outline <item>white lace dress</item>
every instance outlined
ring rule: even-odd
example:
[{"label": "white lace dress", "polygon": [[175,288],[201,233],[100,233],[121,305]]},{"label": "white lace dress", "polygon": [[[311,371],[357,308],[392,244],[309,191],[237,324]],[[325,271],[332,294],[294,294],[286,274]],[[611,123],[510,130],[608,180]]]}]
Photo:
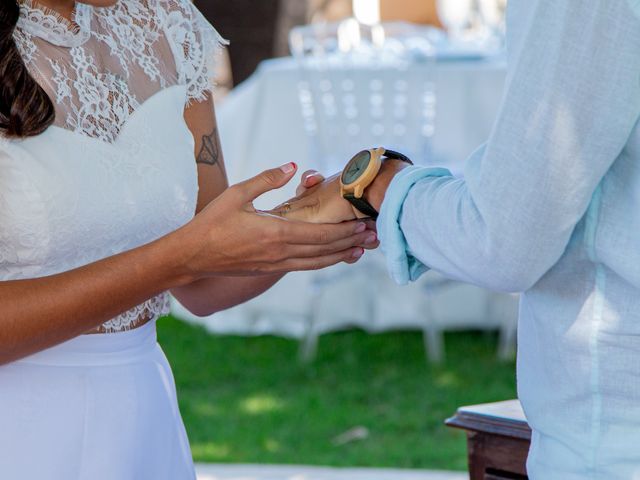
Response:
[{"label": "white lace dress", "polygon": [[[224,41],[188,0],[120,0],[114,7],[96,8],[78,2],[71,22],[31,0],[21,0],[21,14],[14,37],[28,69],[56,104],[56,124],[38,136],[20,140],[0,138],[0,281],[35,278],[67,271],[151,242],[188,222],[194,216],[198,187],[193,138],[183,119],[185,104],[206,98],[211,86],[217,54]],[[102,325],[102,335],[86,335],[0,369],[0,479],[193,479],[193,465],[177,406],[171,372],[155,340],[155,319],[167,312],[167,294],[162,294]]]},{"label": "white lace dress", "polygon": [[[147,243],[179,227],[191,218],[195,209],[197,186],[192,139],[181,118],[185,102],[202,99],[210,88],[217,53],[223,40],[188,0],[122,0],[114,7],[99,9],[78,2],[73,23],[30,0],[22,0],[22,13],[15,34],[16,42],[31,73],[45,89],[56,106],[56,125],[37,137],[21,141],[0,141],[0,280],[31,278],[63,272]],[[106,323],[102,329],[112,332],[131,328],[141,317],[154,318],[166,313],[168,302],[165,293]]]}]

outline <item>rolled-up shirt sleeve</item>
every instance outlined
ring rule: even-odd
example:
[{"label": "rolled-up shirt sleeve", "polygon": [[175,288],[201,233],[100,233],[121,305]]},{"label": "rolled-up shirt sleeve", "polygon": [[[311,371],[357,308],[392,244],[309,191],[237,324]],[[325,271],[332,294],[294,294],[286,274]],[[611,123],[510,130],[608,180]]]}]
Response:
[{"label": "rolled-up shirt sleeve", "polygon": [[[585,213],[600,182],[624,148],[640,116],[640,21],[634,12],[634,0],[527,0],[526,11],[518,23],[518,40],[510,52],[507,82],[498,117],[489,140],[466,161],[464,180],[444,174],[431,175],[427,168],[420,174],[414,169],[395,178],[388,190],[378,223],[382,245],[393,277],[400,283],[415,279],[427,266],[458,280],[501,291],[525,291],[536,283],[561,257],[577,224]],[[406,182],[406,175],[412,175],[414,181]]]}]

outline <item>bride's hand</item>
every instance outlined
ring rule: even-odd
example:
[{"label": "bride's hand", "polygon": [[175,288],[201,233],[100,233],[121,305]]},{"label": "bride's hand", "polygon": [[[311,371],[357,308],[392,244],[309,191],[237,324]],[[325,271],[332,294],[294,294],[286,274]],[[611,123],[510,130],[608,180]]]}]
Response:
[{"label": "bride's hand", "polygon": [[188,270],[187,274],[199,277],[218,275],[256,275],[323,268],[340,262],[355,263],[364,253],[362,246],[371,244],[372,232],[368,231],[364,222],[355,221],[338,224],[314,224],[290,221],[266,212],[256,211],[252,203],[254,199],[270,190],[282,187],[293,177],[296,168],[292,163],[278,169],[269,170],[254,178],[230,188],[207,207],[188,224],[179,231],[181,251],[176,253],[184,257]]}]

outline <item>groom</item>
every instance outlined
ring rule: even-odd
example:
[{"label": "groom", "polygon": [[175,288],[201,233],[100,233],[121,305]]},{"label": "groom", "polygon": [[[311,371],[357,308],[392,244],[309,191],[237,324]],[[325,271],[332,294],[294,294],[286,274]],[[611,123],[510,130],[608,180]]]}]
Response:
[{"label": "groom", "polygon": [[[415,279],[430,266],[446,276],[498,291],[521,292],[518,355],[518,393],[534,435],[526,470],[533,480],[631,479],[640,476],[640,370],[640,215],[640,53],[640,0],[515,0],[509,3],[508,26],[509,66],[503,102],[490,139],[467,160],[464,179],[455,178],[445,171],[407,165],[385,159],[379,174],[364,192],[364,197],[378,213],[377,230],[393,278],[401,284]],[[339,177],[323,178],[311,171],[303,182],[307,190],[280,210],[283,215],[338,221],[359,216],[344,196]]]}]

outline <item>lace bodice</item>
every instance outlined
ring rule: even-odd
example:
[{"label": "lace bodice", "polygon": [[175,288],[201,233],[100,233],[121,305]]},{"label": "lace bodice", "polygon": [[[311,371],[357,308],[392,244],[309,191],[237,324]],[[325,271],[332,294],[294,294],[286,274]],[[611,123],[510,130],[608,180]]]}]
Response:
[{"label": "lace bodice", "polygon": [[[182,117],[185,104],[205,99],[211,88],[217,55],[224,41],[189,0],[120,0],[114,7],[96,8],[77,2],[72,22],[32,0],[21,0],[21,14],[14,36],[27,67],[55,104],[56,118],[54,126],[38,136],[16,141],[0,137],[0,280],[26,279],[60,273],[148,243],[182,226],[193,217],[198,193],[193,138]],[[162,294],[102,325],[103,332],[131,329],[136,321],[156,318],[168,312],[168,295]]]},{"label": "lace bodice", "polygon": [[108,142],[114,141],[122,127],[134,111],[153,94],[170,86],[179,84],[186,86],[189,100],[201,100],[209,90],[219,45],[224,42],[189,0],[120,0],[114,7],[95,8],[82,3],[77,3],[73,22],[40,5],[34,0],[21,0],[21,16],[15,34],[16,42],[28,67],[56,104],[56,125]]}]

